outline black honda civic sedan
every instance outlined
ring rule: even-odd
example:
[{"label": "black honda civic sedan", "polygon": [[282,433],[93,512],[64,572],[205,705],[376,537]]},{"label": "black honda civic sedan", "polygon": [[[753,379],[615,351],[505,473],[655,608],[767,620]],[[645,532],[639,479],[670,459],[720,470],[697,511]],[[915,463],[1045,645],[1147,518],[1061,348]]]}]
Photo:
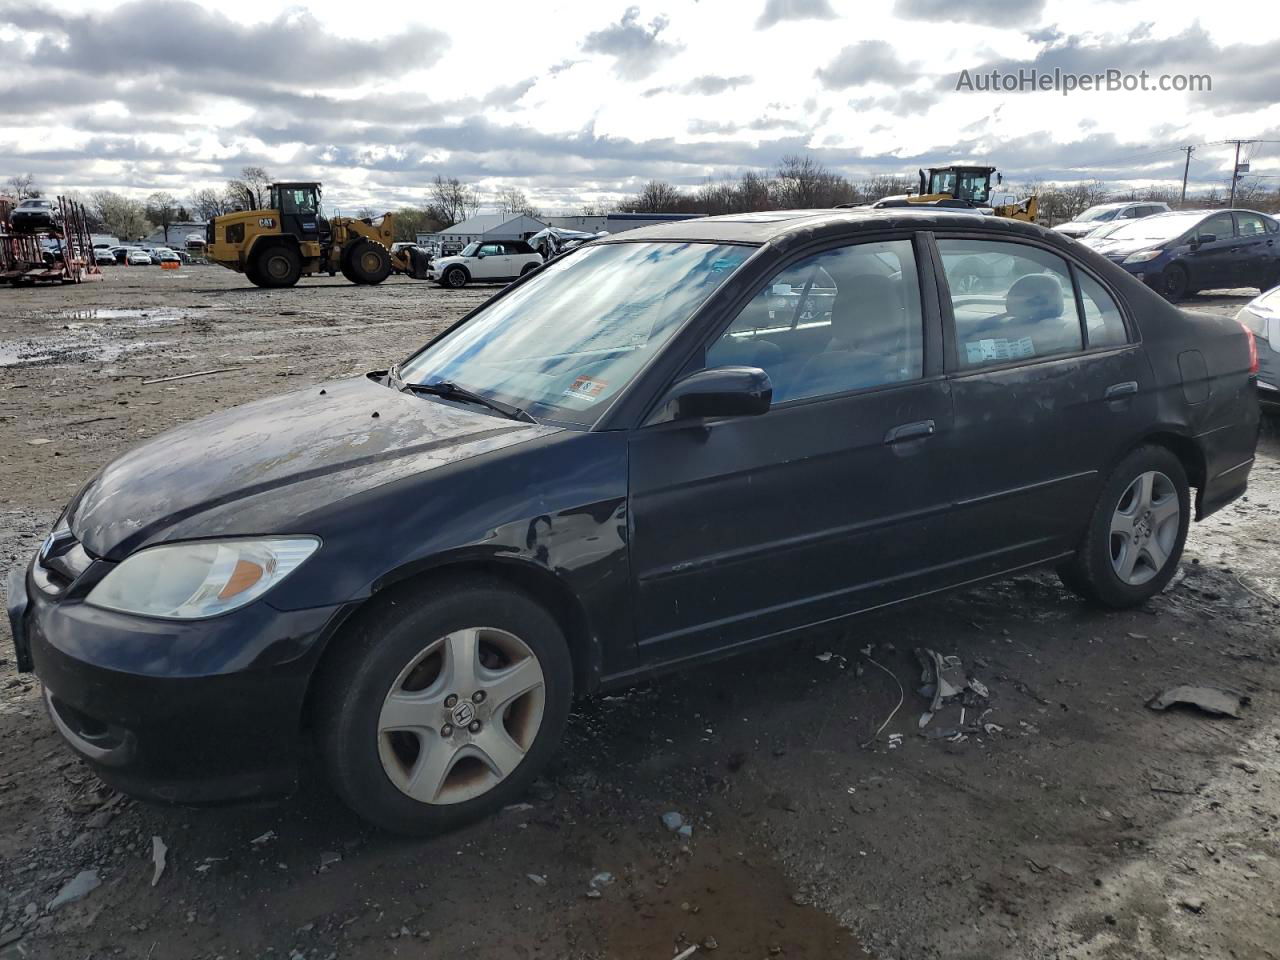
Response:
[{"label": "black honda civic sedan", "polygon": [[287,793],[304,743],[315,742],[337,793],[369,821],[409,834],[454,826],[516,799],[558,746],[574,699],[693,662],[790,638],[806,628],[1041,564],[1055,565],[1068,586],[1102,607],[1127,608],[1155,595],[1174,573],[1192,517],[1204,517],[1245,492],[1259,426],[1252,333],[1233,319],[1182,312],[1105,258],[1037,226],[956,211],[895,209],[757,213],[652,226],[586,245],[513,284],[392,369],[310,387],[229,410],[159,435],[104,467],[73,499],[33,561],[11,584],[9,605],[21,667],[38,673],[53,724],[107,781],[137,795],[189,803]]}]

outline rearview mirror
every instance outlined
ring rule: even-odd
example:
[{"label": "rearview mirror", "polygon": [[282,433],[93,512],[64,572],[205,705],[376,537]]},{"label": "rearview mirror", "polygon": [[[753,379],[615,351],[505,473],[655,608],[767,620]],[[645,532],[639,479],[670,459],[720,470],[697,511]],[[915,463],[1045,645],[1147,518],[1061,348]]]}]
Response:
[{"label": "rearview mirror", "polygon": [[773,389],[768,374],[760,368],[741,366],[724,366],[697,371],[680,380],[671,387],[660,409],[657,421],[746,416],[755,416],[767,412],[771,405]]}]

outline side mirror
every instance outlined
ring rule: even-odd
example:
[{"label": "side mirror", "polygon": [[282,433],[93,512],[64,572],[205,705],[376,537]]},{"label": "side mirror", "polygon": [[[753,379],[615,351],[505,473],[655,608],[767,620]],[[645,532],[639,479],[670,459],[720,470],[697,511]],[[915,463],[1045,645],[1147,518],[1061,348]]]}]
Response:
[{"label": "side mirror", "polygon": [[484,259],[486,256],[485,252],[479,251],[476,255],[477,260],[478,259]]},{"label": "side mirror", "polygon": [[773,389],[768,374],[760,368],[740,366],[724,366],[697,371],[680,380],[671,387],[662,405],[658,421],[762,415],[768,411],[771,405]]},{"label": "side mirror", "polygon": [[1197,235],[1194,242],[1195,247],[1203,244],[1215,242],[1218,238],[1215,234],[1206,234],[1202,233]]}]

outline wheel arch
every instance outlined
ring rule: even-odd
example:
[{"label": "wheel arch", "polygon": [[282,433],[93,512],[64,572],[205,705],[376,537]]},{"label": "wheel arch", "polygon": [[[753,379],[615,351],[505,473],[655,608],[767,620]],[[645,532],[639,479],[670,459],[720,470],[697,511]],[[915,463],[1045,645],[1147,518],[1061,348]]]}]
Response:
[{"label": "wheel arch", "polygon": [[467,282],[471,282],[473,277],[469,269],[463,264],[450,264],[441,275],[441,278],[450,271],[456,269],[462,270],[467,279]]},{"label": "wheel arch", "polygon": [[498,559],[491,557],[458,557],[444,560],[425,568],[396,571],[381,579],[370,596],[353,607],[327,638],[311,672],[303,709],[304,722],[310,725],[315,703],[317,683],[326,662],[348,635],[386,604],[461,580],[485,579],[519,591],[546,609],[556,621],[566,639],[572,664],[575,697],[598,689],[601,670],[599,644],[592,629],[584,606],[568,585],[546,568],[524,560]]},{"label": "wheel arch", "polygon": [[290,247],[301,256],[301,251],[298,239],[292,235],[284,234],[268,234],[254,236],[245,251],[244,259],[246,263],[261,252],[274,246],[285,246]]},{"label": "wheel arch", "polygon": [[1163,446],[1177,457],[1186,473],[1189,485],[1195,489],[1195,500],[1197,519],[1199,519],[1207,476],[1207,462],[1204,452],[1198,443],[1188,435],[1169,428],[1163,428],[1144,435],[1122,455],[1126,455],[1141,446],[1146,445]]}]

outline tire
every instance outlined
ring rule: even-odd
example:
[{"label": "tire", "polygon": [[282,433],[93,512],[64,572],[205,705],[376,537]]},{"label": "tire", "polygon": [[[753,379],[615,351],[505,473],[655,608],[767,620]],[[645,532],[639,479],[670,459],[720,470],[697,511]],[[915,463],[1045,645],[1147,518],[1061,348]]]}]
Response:
[{"label": "tire", "polygon": [[350,283],[357,284],[361,283],[354,272],[351,267],[350,254],[354,248],[354,244],[341,250],[339,254],[339,269],[342,274]]},{"label": "tire", "polygon": [[250,280],[259,286],[271,288],[281,288],[295,286],[301,275],[301,259],[297,249],[283,245],[273,245],[255,253],[252,259],[252,275],[246,270]]},{"label": "tire", "polygon": [[[316,705],[320,749],[334,790],[358,815],[385,829],[405,835],[427,835],[452,829],[482,817],[518,799],[556,751],[564,731],[572,698],[572,666],[566,641],[554,618],[532,598],[495,580],[478,577],[438,582],[419,595],[400,593],[360,619],[326,659],[318,681]],[[541,684],[513,697],[498,698],[534,682]],[[402,722],[413,729],[393,729]]]},{"label": "tire", "polygon": [[1112,609],[1127,609],[1141,604],[1164,589],[1176,570],[1185,544],[1191,514],[1190,494],[1185,470],[1176,455],[1163,446],[1147,445],[1134,450],[1117,465],[1104,484],[1087,529],[1086,535],[1074,558],[1058,570],[1064,585],[1097,605]]},{"label": "tire", "polygon": [[452,266],[447,269],[441,278],[442,285],[454,289],[458,289],[465,286],[469,278],[466,270],[459,266]]},{"label": "tire", "polygon": [[392,268],[390,255],[385,246],[378,242],[366,239],[359,239],[344,254],[351,275],[355,278],[354,282],[371,285],[380,283],[390,275]]},{"label": "tire", "polygon": [[1161,282],[1163,295],[1171,302],[1177,302],[1187,297],[1190,291],[1190,282],[1186,269],[1179,264],[1174,263],[1165,268]]}]

